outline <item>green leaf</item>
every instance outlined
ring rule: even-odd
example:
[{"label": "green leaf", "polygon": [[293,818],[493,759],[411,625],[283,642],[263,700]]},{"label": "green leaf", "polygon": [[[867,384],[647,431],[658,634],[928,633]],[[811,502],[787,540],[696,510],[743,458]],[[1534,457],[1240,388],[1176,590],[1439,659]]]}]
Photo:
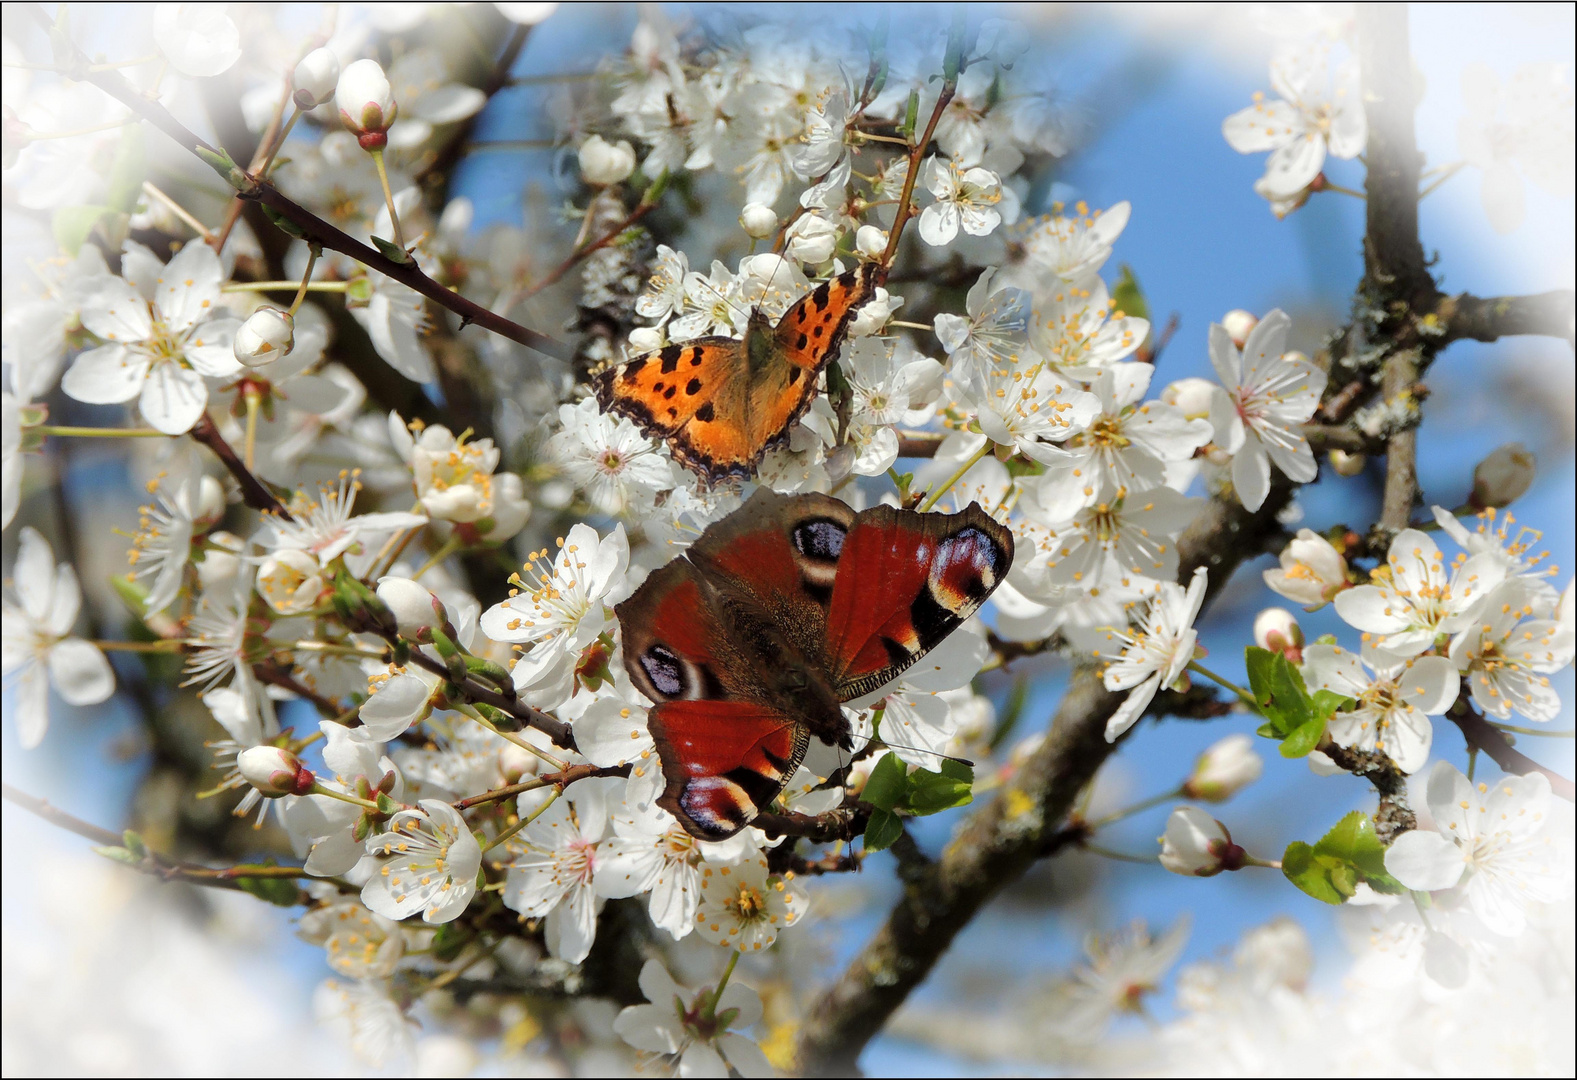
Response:
[{"label": "green leaf", "polygon": [[1343,817],[1315,846],[1316,853],[1334,858],[1351,867],[1378,892],[1403,892],[1403,886],[1388,874],[1385,865],[1385,846],[1381,841],[1370,818],[1361,811],[1353,811]]},{"label": "green leaf", "polygon": [[1267,721],[1257,727],[1256,734],[1262,737],[1271,738],[1280,738],[1281,736],[1274,723]]},{"label": "green leaf", "polygon": [[301,892],[294,880],[277,878],[240,877],[235,879],[240,889],[269,903],[283,907],[294,907],[300,902]]},{"label": "green leaf", "polygon": [[1245,662],[1253,695],[1261,713],[1275,726],[1276,737],[1284,738],[1314,717],[1314,710],[1301,675],[1283,654],[1251,646],[1245,650]]},{"label": "green leaf", "polygon": [[891,811],[903,802],[907,788],[907,769],[903,762],[894,754],[889,753],[880,760],[872,771],[861,794],[862,800],[884,811]]},{"label": "green leaf", "polygon": [[1115,302],[1116,308],[1128,316],[1149,320],[1149,308],[1141,288],[1132,270],[1126,263],[1119,267],[1119,276],[1110,293],[1111,299]]},{"label": "green leaf", "polygon": [[142,861],[141,857],[126,848],[118,846],[96,846],[91,849],[96,853],[111,860],[131,866],[140,865]]},{"label": "green leaf", "polygon": [[1301,841],[1293,841],[1285,850],[1282,860],[1282,871],[1289,881],[1309,895],[1327,904],[1338,905],[1344,903],[1346,898],[1330,881],[1327,867],[1316,860],[1313,847]]},{"label": "green leaf", "polygon": [[277,227],[289,235],[299,239],[305,239],[307,234],[299,225],[287,218],[278,211],[264,204],[261,208],[265,216]]},{"label": "green leaf", "polygon": [[972,800],[973,770],[959,762],[943,762],[943,772],[918,770],[908,776],[909,786],[906,801],[908,809],[917,815],[925,816],[968,803]]},{"label": "green leaf", "polygon": [[145,843],[139,834],[133,830],[128,829],[123,832],[122,837],[125,848],[133,853],[140,859],[147,856],[148,850]]},{"label": "green leaf", "polygon": [[1327,724],[1327,718],[1323,716],[1316,716],[1293,730],[1282,742],[1279,749],[1281,756],[1288,758],[1300,758],[1306,756],[1317,747],[1324,736]]},{"label": "green leaf", "polygon": [[884,850],[892,845],[902,835],[903,829],[902,821],[892,811],[885,809],[877,809],[872,813],[864,833],[864,845],[867,852]]},{"label": "green leaf", "polygon": [[74,256],[92,233],[99,222],[115,212],[111,207],[99,205],[61,207],[55,211],[52,217],[52,230],[55,241],[63,250]]},{"label": "green leaf", "polygon": [[451,922],[440,925],[432,940],[431,948],[434,959],[445,962],[454,960],[465,946],[474,936],[470,928],[460,922]]},{"label": "green leaf", "polygon": [[129,214],[134,210],[142,195],[142,185],[147,172],[142,125],[132,125],[123,129],[109,175],[106,200],[109,206],[115,210]]},{"label": "green leaf", "polygon": [[371,238],[374,245],[384,257],[398,264],[405,264],[411,261],[409,254],[401,247],[387,240],[373,235]]}]

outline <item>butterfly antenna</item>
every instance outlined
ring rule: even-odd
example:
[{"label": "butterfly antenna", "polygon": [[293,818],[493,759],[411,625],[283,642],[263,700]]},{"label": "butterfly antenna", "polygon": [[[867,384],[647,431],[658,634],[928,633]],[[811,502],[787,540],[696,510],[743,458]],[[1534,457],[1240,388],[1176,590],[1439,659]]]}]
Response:
[{"label": "butterfly antenna", "polygon": [[952,761],[973,769],[975,763],[971,760],[931,750],[910,745],[894,743],[889,740],[882,738],[873,737],[867,741],[866,745],[863,749],[868,749],[874,746],[883,746],[893,749],[903,749],[948,761]]},{"label": "butterfly antenna", "polygon": [[750,311],[741,307],[733,300],[719,289],[709,280],[703,277],[699,279],[703,285],[710,290],[724,303],[736,312],[744,316],[748,319]]}]

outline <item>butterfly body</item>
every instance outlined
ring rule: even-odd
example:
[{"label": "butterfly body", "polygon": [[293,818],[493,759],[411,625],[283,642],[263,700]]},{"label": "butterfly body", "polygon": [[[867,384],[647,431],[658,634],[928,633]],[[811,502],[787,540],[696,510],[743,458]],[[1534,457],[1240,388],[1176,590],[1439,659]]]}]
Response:
[{"label": "butterfly body", "polygon": [[737,512],[711,526],[685,554],[654,572],[617,611],[623,630],[625,665],[636,685],[655,702],[648,720],[667,782],[660,802],[696,837],[718,841],[734,834],[778,798],[814,738],[848,751],[854,747],[842,706],[894,680],[977,610],[1006,574],[1013,556],[1012,533],[975,505],[958,514],[924,514],[880,506],[859,513],[826,495],[784,496],[762,488]]},{"label": "butterfly body", "polygon": [[870,262],[815,287],[773,324],[759,308],[751,311],[743,338],[704,337],[663,347],[607,369],[593,380],[601,409],[631,419],[649,436],[666,440],[675,459],[713,483],[730,476],[751,477],[767,450],[787,440],[789,431],[811,406],[822,370],[838,355],[858,308],[875,295],[883,270]]}]

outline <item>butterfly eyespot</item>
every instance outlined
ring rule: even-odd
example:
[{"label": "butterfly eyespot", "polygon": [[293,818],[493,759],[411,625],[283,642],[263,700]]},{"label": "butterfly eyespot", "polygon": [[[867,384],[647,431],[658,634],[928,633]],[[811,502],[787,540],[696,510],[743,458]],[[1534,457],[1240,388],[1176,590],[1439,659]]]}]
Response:
[{"label": "butterfly eyespot", "polygon": [[840,523],[827,519],[817,519],[801,523],[792,532],[792,542],[797,552],[808,559],[824,562],[836,561],[841,554],[847,531]]},{"label": "butterfly eyespot", "polygon": [[655,689],[666,697],[679,697],[685,693],[689,681],[684,664],[676,654],[661,644],[653,644],[639,658],[642,667]]}]

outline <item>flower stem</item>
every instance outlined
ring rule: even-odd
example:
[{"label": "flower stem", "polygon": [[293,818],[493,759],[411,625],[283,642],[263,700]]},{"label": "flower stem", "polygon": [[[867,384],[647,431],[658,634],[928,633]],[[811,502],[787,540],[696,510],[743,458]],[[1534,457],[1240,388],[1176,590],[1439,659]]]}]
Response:
[{"label": "flower stem", "polygon": [[568,764],[518,736],[514,733],[501,730],[480,714],[473,706],[463,704],[458,706],[457,710],[493,733],[553,766],[561,772],[568,768]]},{"label": "flower stem", "polygon": [[1100,828],[1165,802],[1185,796],[1184,790],[1181,786],[1173,790],[1159,794],[1087,823],[1087,827],[1092,830]]},{"label": "flower stem", "polygon": [[[302,283],[288,280],[271,280],[273,281],[235,282],[225,284],[221,291],[225,293],[284,291],[302,289]],[[349,283],[344,281],[313,281],[305,285],[305,292],[326,292],[343,293],[348,291]]]},{"label": "flower stem", "polygon": [[411,581],[419,580],[426,572],[446,559],[464,546],[464,542],[459,538],[458,534],[452,534],[411,576]]},{"label": "flower stem", "polygon": [[266,177],[278,151],[282,146],[301,115],[301,110],[293,105],[293,113],[274,141],[264,161],[259,169],[255,170],[257,176]]},{"label": "flower stem", "polygon": [[185,646],[183,641],[176,639],[162,639],[157,641],[146,642],[103,640],[94,640],[89,643],[103,651],[115,651],[141,653],[172,653],[181,651]]},{"label": "flower stem", "polygon": [[1558,731],[1552,731],[1514,725],[1491,722],[1491,726],[1501,731],[1527,735],[1560,738],[1572,738],[1577,735],[1577,731],[1568,730]]},{"label": "flower stem", "polygon": [[243,460],[248,469],[254,469],[255,449],[257,425],[262,403],[261,394],[254,384],[248,383],[244,396],[246,408],[246,419],[243,452]]},{"label": "flower stem", "polygon": [[1282,864],[1279,860],[1275,861],[1262,860],[1245,852],[1243,865],[1274,869],[1278,870],[1282,868]]},{"label": "flower stem", "polygon": [[393,232],[393,242],[403,251],[405,247],[403,232],[397,213],[387,175],[382,148],[370,152],[375,162],[387,207],[390,213]]},{"label": "flower stem", "polygon": [[[321,254],[321,244],[312,241],[309,245],[309,259],[299,288],[289,310],[289,314],[293,317],[301,306],[308,291],[312,284],[312,275],[315,264]],[[348,283],[334,283],[339,284],[348,285]]]},{"label": "flower stem", "polygon": [[963,478],[967,472],[987,456],[991,452],[993,444],[988,437],[979,450],[964,463],[945,483],[939,486],[919,508],[921,512],[929,512],[949,490]]},{"label": "flower stem", "polygon": [[1459,161],[1441,168],[1437,177],[1419,193],[1418,198],[1421,201],[1448,180],[1458,171],[1466,165],[1466,161]]},{"label": "flower stem", "polygon": [[1366,199],[1365,193],[1339,185],[1331,183],[1327,181],[1322,190],[1343,194],[1363,200]]},{"label": "flower stem", "polygon": [[1153,856],[1140,856],[1119,852],[1086,842],[1081,845],[1083,849],[1097,855],[1115,860],[1139,864],[1155,864],[1158,860]]},{"label": "flower stem", "polygon": [[144,181],[141,186],[145,193],[163,204],[182,221],[194,230],[206,242],[212,243],[215,234],[170,196],[150,182]]},{"label": "flower stem", "polygon": [[705,1010],[707,1019],[715,1017],[718,1003],[730,980],[741,954],[739,950],[734,950],[716,987],[709,999]]},{"label": "flower stem", "polygon": [[528,826],[543,814],[559,798],[561,791],[555,790],[543,804],[529,815],[519,820],[513,825],[503,830],[481,849],[484,853],[504,843]]},{"label": "flower stem", "polygon": [[118,429],[55,425],[37,425],[27,429],[41,435],[63,437],[135,438],[150,437],[171,437],[166,433],[152,428],[140,428]]},{"label": "flower stem", "polygon": [[1251,693],[1238,685],[1216,674],[1195,661],[1190,661],[1187,666],[1189,670],[1202,675],[1221,686],[1232,691],[1242,700],[1257,712],[1260,706]]},{"label": "flower stem", "polygon": [[309,794],[326,796],[336,800],[376,811],[378,807],[375,802],[331,789],[318,782],[314,782]]}]

